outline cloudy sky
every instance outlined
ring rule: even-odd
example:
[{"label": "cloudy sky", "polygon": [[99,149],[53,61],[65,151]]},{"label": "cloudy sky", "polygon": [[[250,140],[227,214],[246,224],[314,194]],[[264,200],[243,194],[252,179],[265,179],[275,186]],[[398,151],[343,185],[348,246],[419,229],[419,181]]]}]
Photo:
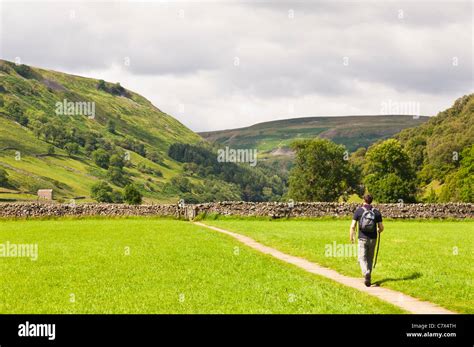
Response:
[{"label": "cloudy sky", "polygon": [[430,116],[450,106],[456,98],[473,91],[473,7],[471,1],[332,1],[258,1],[209,1],[105,2],[1,1],[0,58],[14,61],[19,58],[22,63],[120,83],[124,86],[145,96],[162,110],[172,115],[195,131],[214,130],[245,126],[268,120],[307,116],[316,116],[381,114],[387,104],[419,103],[421,114]]}]

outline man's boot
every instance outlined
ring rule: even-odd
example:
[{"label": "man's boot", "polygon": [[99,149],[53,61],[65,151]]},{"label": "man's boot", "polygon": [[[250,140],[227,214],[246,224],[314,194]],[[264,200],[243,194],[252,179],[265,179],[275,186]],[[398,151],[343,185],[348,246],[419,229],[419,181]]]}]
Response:
[{"label": "man's boot", "polygon": [[371,285],[371,276],[370,272],[367,272],[364,277],[364,284],[368,287],[372,286]]}]

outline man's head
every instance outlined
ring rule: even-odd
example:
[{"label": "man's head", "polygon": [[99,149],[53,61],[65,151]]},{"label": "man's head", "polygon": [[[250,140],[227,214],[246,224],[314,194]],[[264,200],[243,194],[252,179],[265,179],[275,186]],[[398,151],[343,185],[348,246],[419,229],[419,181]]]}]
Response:
[{"label": "man's head", "polygon": [[364,195],[363,199],[365,203],[370,205],[372,203],[373,199],[372,195],[368,194],[367,194],[365,195]]}]

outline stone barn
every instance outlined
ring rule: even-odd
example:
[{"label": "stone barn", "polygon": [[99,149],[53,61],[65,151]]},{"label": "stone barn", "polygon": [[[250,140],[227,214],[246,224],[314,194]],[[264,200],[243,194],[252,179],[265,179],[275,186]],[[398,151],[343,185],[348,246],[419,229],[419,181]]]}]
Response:
[{"label": "stone barn", "polygon": [[51,189],[40,189],[37,191],[38,199],[39,200],[45,200],[52,201],[53,199],[53,190]]}]

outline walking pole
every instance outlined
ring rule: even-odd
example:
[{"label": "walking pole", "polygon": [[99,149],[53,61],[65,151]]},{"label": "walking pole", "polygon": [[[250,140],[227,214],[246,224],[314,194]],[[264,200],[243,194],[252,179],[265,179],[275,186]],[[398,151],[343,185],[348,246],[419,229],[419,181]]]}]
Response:
[{"label": "walking pole", "polygon": [[377,246],[375,259],[373,268],[375,269],[377,261],[379,250],[380,242],[381,234],[379,231],[378,235]]}]

